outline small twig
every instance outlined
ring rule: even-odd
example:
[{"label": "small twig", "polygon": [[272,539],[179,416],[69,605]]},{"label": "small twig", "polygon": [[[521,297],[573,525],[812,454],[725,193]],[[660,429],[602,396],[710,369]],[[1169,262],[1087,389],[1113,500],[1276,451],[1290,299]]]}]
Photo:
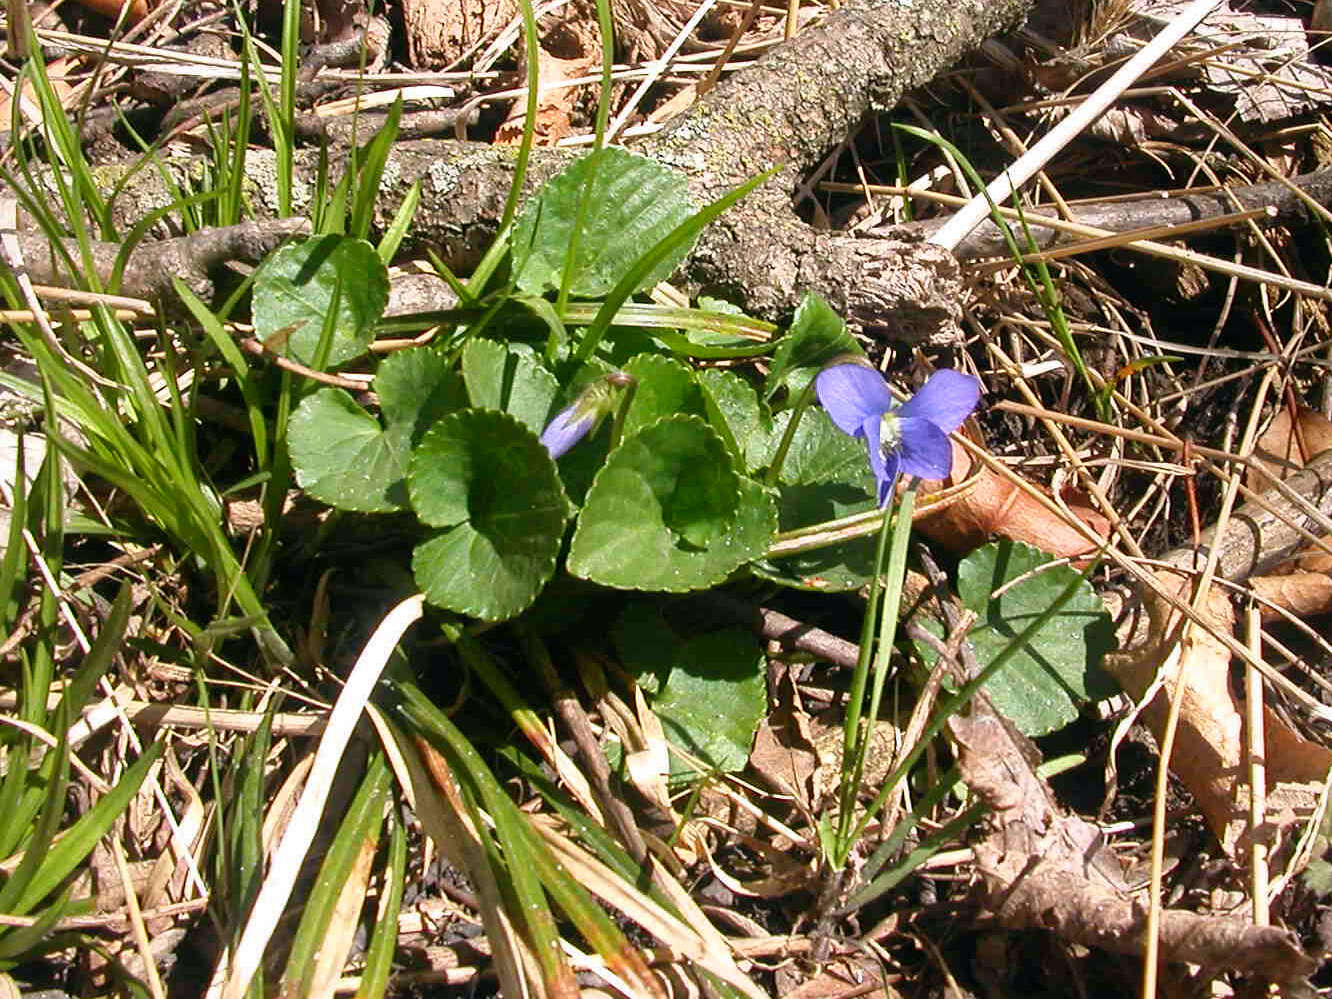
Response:
[{"label": "small twig", "polygon": [[238,339],[239,346],[248,353],[270,361],[280,368],[324,384],[357,392],[365,390],[368,386],[368,380],[362,380],[317,370],[272,351],[256,338],[247,337]]},{"label": "small twig", "polygon": [[750,30],[762,5],[762,0],[752,0],[741,22],[733,32],[713,66],[696,86],[696,93],[701,96],[714,87],[744,34]]},{"label": "small twig", "polygon": [[[1264,837],[1266,821],[1266,761],[1263,707],[1264,694],[1261,674],[1251,666],[1245,666],[1245,724],[1249,769],[1250,800],[1249,805],[1249,841],[1251,872],[1251,903],[1254,925],[1265,926],[1270,924],[1268,897],[1269,877],[1267,844]],[[1263,630],[1260,610],[1256,603],[1250,602],[1246,615],[1250,651],[1257,658],[1262,656]]]},{"label": "small twig", "polygon": [[710,603],[724,611],[730,616],[752,627],[757,634],[769,641],[779,642],[783,647],[808,653],[833,665],[850,669],[855,667],[858,659],[858,645],[813,626],[800,622],[777,611],[746,603],[726,594],[714,593],[709,598]]},{"label": "small twig", "polygon": [[1124,91],[1220,4],[1222,0],[1194,0],[1164,29],[1099,87],[1075,110],[990,183],[985,194],[974,198],[954,215],[929,241],[951,250],[990,212],[990,203],[1001,204],[1048,163],[1051,158],[1099,118],[1119,97]]},{"label": "small twig", "polygon": [[631,810],[614,791],[610,783],[610,772],[604,753],[598,743],[587,715],[574,693],[566,688],[557,692],[554,698],[555,712],[574,741],[593,793],[607,819],[635,862],[641,866],[649,864],[648,850]]},{"label": "small twig", "polygon": [[[1151,881],[1143,963],[1142,996],[1146,999],[1155,999],[1160,945],[1165,832],[1170,762],[1189,679],[1184,672],[1172,676],[1173,683],[1168,683],[1169,709],[1160,743],[1160,756],[1155,791],[1151,848]],[[1191,605],[1194,612],[1201,612],[1206,604],[1214,575],[1224,575],[1221,569],[1221,549],[1219,545],[1207,551],[1207,560],[1197,581]],[[1246,456],[1251,452],[1257,433],[1258,419],[1274,373],[1269,368],[1260,384],[1238,452]],[[1215,525],[1216,532],[1223,537],[1228,528],[1239,490],[1240,478],[1234,474],[1228,484]],[[1171,644],[1171,656],[1178,650],[1182,659],[1194,621],[1185,618]]]},{"label": "small twig", "polygon": [[144,967],[144,973],[154,999],[166,999],[166,993],[158,971],[136,894],[131,874],[123,847],[118,837],[112,837],[111,847],[118,872],[122,882],[130,927]]}]

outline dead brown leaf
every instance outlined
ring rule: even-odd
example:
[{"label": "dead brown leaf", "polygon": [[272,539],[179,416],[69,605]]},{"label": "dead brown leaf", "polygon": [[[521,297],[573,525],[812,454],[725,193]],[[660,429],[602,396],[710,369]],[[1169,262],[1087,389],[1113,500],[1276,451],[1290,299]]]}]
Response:
[{"label": "dead brown leaf", "polygon": [[146,16],[149,10],[147,0],[79,0],[82,6],[103,16],[113,21],[120,17],[122,8],[128,7],[125,17],[125,24],[130,25],[135,24]]},{"label": "dead brown leaf", "polygon": [[1296,617],[1308,617],[1332,613],[1332,577],[1323,572],[1295,571],[1254,578],[1249,581],[1249,587],[1261,599],[1280,606]]},{"label": "dead brown leaf", "polygon": [[[1199,613],[1205,624],[1194,626],[1179,640],[1180,613],[1163,597],[1151,592],[1146,598],[1153,639],[1144,647],[1107,657],[1106,666],[1133,699],[1142,700],[1160,669],[1168,670],[1170,679],[1183,678],[1179,725],[1170,762],[1171,771],[1187,786],[1208,824],[1228,853],[1234,852],[1247,822],[1248,788],[1241,771],[1245,760],[1243,707],[1230,688],[1230,648],[1217,636],[1231,633],[1235,623],[1232,603],[1220,587],[1211,588]],[[1303,739],[1272,712],[1265,710],[1265,753],[1269,785],[1269,821],[1281,827],[1314,803],[1295,786],[1323,780],[1332,764],[1332,752]],[[1159,740],[1164,733],[1169,707],[1166,691],[1158,691],[1142,715]],[[1189,601],[1192,581],[1176,573],[1163,571],[1156,576],[1163,591]]]},{"label": "dead brown leaf", "polygon": [[[866,953],[843,954],[820,966],[814,976],[798,984],[788,981],[779,993],[788,999],[840,999],[885,993],[884,970],[882,963]],[[799,969],[793,969],[792,979],[798,978]]]},{"label": "dead brown leaf", "polygon": [[[966,484],[960,497],[916,519],[913,526],[932,541],[956,553],[971,551],[995,537],[1004,537],[1032,545],[1057,557],[1075,557],[1089,554],[1096,548],[1080,532],[1055,515],[1005,477],[978,464],[962,446],[953,443],[953,472],[946,484]],[[1076,495],[1068,494],[1062,498],[1070,510],[1099,536],[1105,536],[1110,528],[1108,520]],[[921,490],[923,494],[943,488],[941,484]]]},{"label": "dead brown leaf", "polygon": [[[1253,457],[1258,467],[1249,469],[1248,480],[1252,488],[1263,491],[1273,488],[1273,479],[1284,480],[1305,467],[1314,456],[1332,448],[1332,423],[1316,411],[1304,406],[1295,406],[1293,417],[1291,407],[1283,405],[1256,444]],[[1311,546],[1292,559],[1276,567],[1268,576],[1250,578],[1249,584],[1255,594],[1298,617],[1308,617],[1332,612],[1332,555]],[[1278,616],[1265,607],[1265,618]]]},{"label": "dead brown leaf", "polygon": [[[539,53],[539,73],[542,91],[538,99],[534,130],[536,144],[550,146],[571,133],[571,118],[581,87],[564,87],[549,91],[545,89],[548,85],[586,75],[594,63],[593,56],[582,56],[572,59],[562,59],[552,56],[543,49]],[[526,117],[526,101],[516,100],[511,107],[508,117],[494,136],[496,144],[513,144],[521,141]]]},{"label": "dead brown leaf", "polygon": [[810,718],[801,705],[798,692],[788,672],[783,673],[777,684],[777,705],[761,721],[748,762],[756,775],[766,784],[784,794],[790,795],[799,803],[812,811],[817,808],[814,776],[821,760],[811,729]]},{"label": "dead brown leaf", "polygon": [[1249,485],[1260,492],[1271,488],[1271,478],[1284,479],[1305,466],[1310,459],[1321,452],[1332,448],[1332,423],[1316,411],[1297,404],[1294,418],[1288,405],[1281,407],[1268,427],[1255,444],[1253,459],[1262,470],[1251,469],[1249,473]]},{"label": "dead brown leaf", "polygon": [[[947,723],[958,748],[958,760],[964,780],[991,809],[984,836],[974,847],[978,870],[983,878],[985,901],[1005,927],[1049,929],[1065,940],[1118,953],[1141,954],[1145,940],[1146,906],[1130,892],[1118,865],[1096,825],[1062,811],[1032,765],[1033,746],[996,712],[982,693],[967,714],[952,715]],[[1231,969],[1281,983],[1299,984],[1318,967],[1288,929],[1254,925],[1243,917],[1208,915],[1165,908],[1158,931],[1162,961],[1197,963],[1212,969]]]}]

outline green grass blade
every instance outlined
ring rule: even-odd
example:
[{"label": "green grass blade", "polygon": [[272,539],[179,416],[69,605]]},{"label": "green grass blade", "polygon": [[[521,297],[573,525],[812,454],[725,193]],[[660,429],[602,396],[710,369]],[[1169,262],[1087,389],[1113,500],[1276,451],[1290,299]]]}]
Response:
[{"label": "green grass blade", "polygon": [[359,171],[356,194],[353,201],[349,232],[360,239],[368,239],[385,167],[398,134],[403,104],[400,94],[388,111],[384,125],[363,150],[364,161]]},{"label": "green grass blade", "polygon": [[348,203],[355,174],[352,169],[344,170],[331,192],[327,192],[329,180],[329,146],[325,143],[320,146],[319,165],[316,184],[317,198],[314,208],[314,233],[320,235],[345,235],[347,230],[348,212]]},{"label": "green grass blade", "polygon": [[239,88],[239,107],[235,126],[231,131],[230,162],[226,164],[228,171],[222,174],[226,182],[219,205],[219,225],[231,225],[239,222],[246,216],[244,190],[246,156],[249,148],[253,119],[253,93],[251,85],[251,67],[248,59],[242,58]]},{"label": "green grass blade", "polygon": [[398,923],[404,890],[407,853],[407,839],[403,823],[391,813],[390,836],[380,892],[381,902],[367,949],[356,999],[379,999],[387,992],[398,936]]},{"label": "green grass blade", "polygon": [[538,873],[537,855],[545,844],[533,845],[528,824],[474,748],[450,720],[412,684],[401,684],[397,688],[404,698],[399,707],[410,726],[443,753],[464,791],[473,796],[489,814],[503,859],[494,853],[494,842],[483,836],[483,843],[492,853],[492,864],[505,872],[500,884],[512,897],[511,919],[523,931],[532,952],[537,958],[546,987],[558,994],[577,994],[576,982],[559,945],[559,934]]},{"label": "green grass blade", "polygon": [[[1037,260],[1034,265],[1022,263],[1022,254],[1011,226],[988,193],[988,186],[959,148],[941,136],[916,127],[895,122],[894,127],[947,151],[989,202],[992,220],[1002,235],[1007,249],[1022,273],[1030,289],[1042,306],[1066,354],[1094,399],[1099,398],[1095,385],[1085,364],[1062,309],[1052,277],[1044,260]],[[1029,248],[1035,251],[1036,245],[1022,211],[1021,204],[1014,200]]]},{"label": "green grass blade", "polygon": [[122,239],[110,273],[106,289],[113,294],[119,293],[124,271],[133,252],[153,228],[175,211],[184,216],[190,208],[204,205],[219,198],[218,192],[204,192],[187,196],[174,187],[177,195],[169,205],[150,212],[134,225]]},{"label": "green grass blade", "polygon": [[35,922],[28,926],[0,930],[0,967],[12,966],[11,962],[29,956],[29,952],[37,948],[50,933],[53,928],[66,914],[69,908],[69,894],[71,889],[67,888],[58,899],[37,915]]},{"label": "green grass blade", "polygon": [[606,141],[606,131],[608,126],[613,85],[614,46],[613,17],[609,0],[597,0],[596,4],[599,28],[602,44],[602,58],[600,88],[595,126],[595,149],[603,148]]},{"label": "green grass blade", "polygon": [[[71,213],[70,221],[85,251],[85,262],[91,262],[87,253],[89,234],[83,224],[83,212],[90,214],[97,225],[97,238],[109,241],[115,237],[108,206],[97,185],[83,151],[81,139],[68,117],[50,81],[40,47],[33,49],[20,75],[30,78],[40,107],[47,140],[74,184],[77,198],[64,197],[62,201],[67,209],[80,209]],[[54,180],[62,171],[52,169],[51,174]],[[56,182],[63,184],[63,177]]]},{"label": "green grass blade", "polygon": [[390,772],[383,751],[375,751],[369,760],[363,778],[324,858],[313,887],[304,904],[304,909],[290,952],[281,987],[284,994],[307,995],[312,993],[311,984],[319,957],[340,895],[358,857],[369,843],[377,842],[383,822],[384,807],[391,781]]},{"label": "green grass blade", "polygon": [[136,762],[124,772],[116,785],[66,831],[64,835],[47,850],[42,858],[40,868],[25,889],[16,905],[4,910],[19,913],[27,912],[51,892],[82,863],[129,805],[151,768],[162,754],[163,744],[155,741],[147,747]]},{"label": "green grass blade", "polygon": [[[499,228],[500,233],[507,232],[515,216],[522,192],[534,139],[539,93],[539,60],[540,44],[532,0],[520,0],[527,70],[527,96],[523,131],[516,155],[512,180],[503,211]],[[474,291],[481,292],[480,286],[474,286]]]},{"label": "green grass blade", "polygon": [[219,320],[193,292],[177,279],[173,283],[177,294],[231,369],[245,405],[257,467],[266,469],[269,462],[269,441],[262,401],[256,381],[252,378],[248,362],[233,338],[226,331]]},{"label": "green grass blade", "polygon": [[[24,852],[23,858],[0,890],[0,912],[21,916],[36,906],[55,883],[24,905],[23,901],[31,896],[33,887],[46,864],[47,856],[63,815],[65,803],[64,798],[68,780],[69,759],[67,741],[62,737],[57,747],[50,749],[44,763],[50,765],[50,775],[43,784],[38,783],[34,788],[41,796],[42,804],[30,834],[22,844]],[[11,758],[10,762],[18,765],[20,769],[26,769],[26,760]],[[55,717],[60,723],[67,719],[66,713],[58,710]],[[62,733],[67,731],[67,724],[58,727]]]},{"label": "green grass blade", "polygon": [[22,534],[28,516],[28,485],[25,466],[26,437],[20,429],[16,437],[15,471],[11,488],[11,508],[5,548],[0,563],[0,633],[7,637],[19,614],[28,565],[27,551]]},{"label": "green grass blade", "polygon": [[933,738],[953,715],[962,710],[984,683],[1014,655],[1056,615],[1079,591],[1096,565],[1093,561],[1064,587],[1056,599],[1025,628],[1011,639],[989,663],[984,666],[979,674],[962,685],[955,693],[943,700],[921,733],[916,743],[898,767],[884,779],[882,787],[860,821],[856,829],[857,839],[874,815],[883,807],[901,779],[911,770]]},{"label": "green grass blade", "polygon": [[24,836],[28,834],[35,808],[22,808],[31,775],[27,762],[35,746],[35,740],[30,736],[24,735],[9,741],[0,757],[6,763],[6,772],[0,784],[0,815],[6,816],[6,821],[0,824],[0,858],[8,858],[16,851]]},{"label": "green grass blade", "polygon": [[959,841],[966,831],[980,819],[986,810],[986,805],[977,802],[920,842],[896,865],[853,894],[840,912],[846,914],[871,903],[895,887],[923,863],[946,847]]},{"label": "green grass blade", "polygon": [[875,850],[860,872],[860,878],[867,880],[873,880],[891,857],[900,849],[907,836],[929,812],[953,790],[960,779],[960,769],[955,766],[945,774],[937,779],[926,795],[915,803],[912,811],[900,819],[890,834]]},{"label": "green grass blade", "polygon": [[449,287],[458,298],[460,306],[464,308],[476,307],[479,303],[479,298],[453,272],[434,249],[427,248],[426,253],[435,272],[447,283]]},{"label": "green grass blade", "polygon": [[265,810],[266,762],[271,748],[272,707],[252,736],[236,747],[230,776],[235,792],[230,796],[231,806],[222,810],[219,838],[224,847],[219,856],[219,901],[223,910],[224,924],[232,931],[234,944],[243,928],[243,920],[260,888],[263,877],[263,821]]},{"label": "green grass blade", "polygon": [[421,193],[421,184],[418,180],[413,182],[395,213],[394,217],[382,235],[377,248],[378,257],[387,265],[393,261],[403,240],[409,231],[420,201]]},{"label": "green grass blade", "polygon": [[131,584],[125,581],[120,588],[100,632],[72,680],[66,686],[61,700],[71,717],[77,717],[93,692],[98,681],[112,663],[116,654],[120,653],[131,610]]}]

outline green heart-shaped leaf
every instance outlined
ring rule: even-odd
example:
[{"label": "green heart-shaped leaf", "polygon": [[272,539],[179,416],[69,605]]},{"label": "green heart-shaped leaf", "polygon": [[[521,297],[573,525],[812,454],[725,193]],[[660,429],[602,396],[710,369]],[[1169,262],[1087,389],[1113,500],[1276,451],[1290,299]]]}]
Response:
[{"label": "green heart-shaped leaf", "polygon": [[[513,239],[514,272],[519,290],[536,294],[560,288],[569,254],[576,253],[569,288],[570,294],[584,299],[606,296],[642,256],[695,212],[684,176],[659,162],[610,146],[580,158],[548,182],[536,198],[527,203],[516,224]],[[638,287],[649,287],[669,276],[691,247],[692,239],[675,248],[638,283]]]},{"label": "green heart-shaped leaf", "polygon": [[[1112,622],[1089,582],[1083,580],[1074,596],[1033,635],[987,682],[985,689],[998,709],[1028,736],[1044,735],[1076,719],[1079,704],[1107,696],[1118,688],[1100,666],[1101,658],[1116,645]],[[1053,604],[1078,573],[1066,564],[1043,569],[1051,560],[1049,555],[1025,544],[1005,541],[985,546],[964,559],[958,569],[958,592],[964,604],[979,616],[968,637],[976,649],[978,662],[984,667]]]},{"label": "green heart-shaped leaf", "polygon": [[680,592],[712,585],[764,551],[777,525],[773,501],[759,484],[735,474],[724,446],[714,431],[695,416],[675,416],[658,421],[622,443],[609,457],[588,491],[570,550],[569,569],[574,574],[612,587]]},{"label": "green heart-shaped leaf", "polygon": [[324,388],[303,400],[291,417],[288,429],[288,445],[298,485],[313,497],[338,508],[361,512],[387,512],[404,508],[407,499],[404,484],[410,445],[411,424],[400,424],[386,432],[377,419],[358,406],[351,396],[341,389]]},{"label": "green heart-shaped leaf", "polygon": [[469,341],[463,352],[462,372],[472,406],[507,412],[538,434],[543,430],[559,388],[556,378],[538,362],[532,349],[525,345],[513,344],[507,345],[484,339]]},{"label": "green heart-shaped leaf", "polygon": [[797,398],[823,367],[842,355],[852,354],[861,355],[864,351],[848,331],[845,322],[819,297],[811,293],[806,295],[796,312],[789,332],[779,343],[774,353],[764,387],[764,398],[771,398],[781,387],[786,386],[790,399]]},{"label": "green heart-shaped leaf", "polygon": [[255,278],[252,309],[256,334],[270,348],[309,366],[315,364],[327,317],[333,317],[325,368],[335,367],[364,353],[373,335],[373,324],[381,317],[388,301],[388,271],[369,242],[344,236],[326,234],[282,246],[265,261]]},{"label": "green heart-shaped leaf", "polygon": [[323,388],[302,400],[288,425],[288,445],[298,484],[313,497],[338,508],[360,512],[389,512],[407,507],[405,478],[410,460],[410,449],[433,421],[463,404],[461,383],[446,357],[430,348],[419,347],[393,353],[381,363],[374,383],[387,429],[341,389]]},{"label": "green heart-shaped leaf", "polygon": [[467,410],[446,416],[429,430],[413,453],[408,479],[411,502],[422,522],[445,529],[417,546],[412,563],[416,578],[431,603],[461,613],[493,621],[515,616],[530,604],[553,573],[570,507],[554,465],[534,433],[509,415],[490,410]]},{"label": "green heart-shaped leaf", "polygon": [[704,415],[703,399],[695,380],[693,370],[683,363],[665,356],[649,354],[639,354],[630,360],[622,369],[636,380],[636,390],[625,419],[624,434],[628,435],[665,417],[685,414]]},{"label": "green heart-shaped leaf", "polygon": [[745,766],[758,724],[767,707],[763,652],[752,634],[734,628],[695,636],[679,645],[675,665],[652,704],[653,711],[660,719],[670,742],[698,758],[705,765],[727,773],[741,770]]}]

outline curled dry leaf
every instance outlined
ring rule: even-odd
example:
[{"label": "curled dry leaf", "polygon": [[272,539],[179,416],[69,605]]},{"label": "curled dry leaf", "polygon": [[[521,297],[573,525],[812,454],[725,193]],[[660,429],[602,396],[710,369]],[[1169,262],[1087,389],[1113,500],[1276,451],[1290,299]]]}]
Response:
[{"label": "curled dry leaf", "polygon": [[[1202,533],[1197,544],[1170,551],[1160,561],[1165,567],[1156,575],[1161,594],[1143,586],[1140,596],[1146,613],[1126,618],[1121,635],[1122,653],[1107,658],[1106,666],[1130,694],[1141,699],[1158,670],[1168,663],[1190,683],[1181,706],[1180,729],[1172,767],[1193,792],[1214,831],[1229,848],[1235,845],[1235,819],[1244,804],[1239,767],[1243,757],[1241,713],[1229,686],[1229,648],[1220,636],[1229,636],[1234,613],[1219,590],[1210,594],[1201,612],[1207,629],[1195,629],[1192,639],[1181,648],[1177,632],[1180,615],[1164,593],[1186,601],[1204,550],[1215,554],[1217,577],[1233,583],[1249,582],[1290,561],[1305,547],[1307,535],[1332,514],[1332,451],[1324,451],[1284,480],[1285,496],[1269,490],[1260,502],[1249,501],[1234,511],[1222,530],[1213,525]],[[1332,751],[1303,739],[1273,713],[1265,712],[1269,821],[1285,824],[1289,818],[1313,807],[1332,763]],[[1159,693],[1146,711],[1159,739],[1166,714],[1165,696]]]},{"label": "curled dry leaf", "polygon": [[1289,406],[1282,406],[1255,445],[1253,460],[1258,467],[1249,471],[1248,484],[1254,489],[1264,491],[1272,487],[1272,478],[1284,480],[1303,467],[1316,455],[1332,448],[1332,423],[1317,412],[1304,406],[1296,405],[1294,417]]},{"label": "curled dry leaf", "polygon": [[[1105,665],[1130,696],[1141,701],[1160,670],[1169,670],[1167,691],[1180,676],[1187,685],[1181,692],[1180,721],[1170,762],[1171,770],[1190,791],[1208,824],[1228,853],[1234,853],[1247,822],[1248,788],[1244,773],[1245,753],[1243,709],[1230,688],[1230,650],[1219,636],[1231,634],[1235,621],[1231,599],[1218,587],[1212,587],[1198,613],[1205,624],[1192,626],[1180,640],[1181,615],[1166,598],[1152,592],[1145,599],[1150,620],[1147,642],[1106,658]],[[1323,781],[1332,763],[1332,752],[1300,737],[1275,714],[1265,708],[1265,752],[1268,780],[1269,821],[1280,828],[1306,816],[1315,804],[1315,783]],[[1159,741],[1163,735],[1169,710],[1166,691],[1158,691],[1142,715]],[[1164,569],[1156,577],[1162,590],[1188,603],[1192,584],[1189,578]]]},{"label": "curled dry leaf", "polygon": [[[933,542],[959,554],[971,551],[995,537],[1004,537],[1032,545],[1057,557],[1085,556],[1095,549],[1082,532],[1052,512],[1006,477],[976,462],[964,448],[953,442],[953,473],[947,483],[926,485],[922,492],[927,494],[946,485],[966,483],[959,497],[917,518],[914,526]],[[1076,495],[1068,494],[1063,497],[1064,505],[1100,538],[1109,532],[1109,520]]]},{"label": "curled dry leaf", "polygon": [[[1284,480],[1305,467],[1313,457],[1332,448],[1332,423],[1317,412],[1304,406],[1289,407],[1283,405],[1255,446],[1254,459],[1257,468],[1251,468],[1248,477],[1249,486],[1262,491],[1272,488],[1274,479]],[[1310,546],[1294,558],[1278,566],[1268,575],[1251,579],[1249,585],[1256,595],[1298,617],[1307,617],[1332,613],[1332,554]],[[1269,619],[1278,616],[1265,606],[1263,615]]]},{"label": "curled dry leaf", "polygon": [[132,25],[137,23],[147,15],[149,8],[146,0],[92,0],[79,0],[82,6],[113,21],[120,17],[122,8],[128,8],[125,13],[125,25]]},{"label": "curled dry leaf", "polygon": [[[556,58],[542,49],[539,53],[539,73],[542,89],[538,99],[534,130],[536,144],[550,146],[571,133],[571,117],[582,86],[546,90],[548,86],[587,75],[596,60],[591,56],[581,56],[571,59]],[[496,144],[515,144],[521,140],[526,116],[526,100],[514,100],[507,118],[497,131],[495,138]]]},{"label": "curled dry leaf", "polygon": [[[1250,589],[1262,600],[1277,605],[1298,618],[1317,616],[1332,612],[1332,577],[1323,572],[1294,571],[1253,578],[1249,583]],[[1267,613],[1265,617],[1276,617],[1275,613]]]},{"label": "curled dry leaf", "polygon": [[797,802],[813,811],[817,810],[815,775],[820,765],[819,750],[811,730],[811,720],[801,704],[798,692],[788,671],[783,671],[777,685],[776,706],[761,720],[749,758],[749,765],[762,782],[780,793],[792,796]]}]

